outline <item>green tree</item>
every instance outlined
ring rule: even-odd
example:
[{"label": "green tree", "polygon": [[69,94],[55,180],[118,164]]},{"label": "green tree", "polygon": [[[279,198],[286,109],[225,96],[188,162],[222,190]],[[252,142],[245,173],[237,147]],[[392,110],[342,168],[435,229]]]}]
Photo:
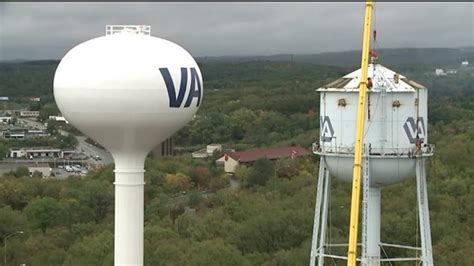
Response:
[{"label": "green tree", "polygon": [[245,184],[247,182],[250,175],[250,170],[247,166],[243,165],[239,165],[236,169],[234,175],[234,176],[238,178],[241,184]]},{"label": "green tree", "polygon": [[260,252],[261,253],[271,253],[283,249],[287,249],[297,247],[310,235],[311,229],[311,218],[307,216],[304,210],[282,210],[272,209],[274,210],[263,211],[259,214],[245,221],[233,237],[232,242],[244,253]]},{"label": "green tree", "polygon": [[45,104],[40,110],[40,115],[39,113],[38,119],[39,121],[44,122],[48,120],[49,118],[49,116],[55,116],[59,114],[60,113],[58,107],[53,103],[48,103],[50,104]]},{"label": "green tree", "polygon": [[252,187],[257,185],[261,186],[265,185],[268,180],[272,177],[274,176],[274,168],[273,164],[269,159],[265,158],[258,158],[250,170],[249,176],[248,179],[248,186]]},{"label": "green tree", "polygon": [[3,206],[0,210],[0,236],[3,236],[16,231],[24,231],[26,228],[26,221],[24,217],[20,211],[13,210],[10,206]]},{"label": "green tree", "polygon": [[299,173],[297,160],[291,159],[282,159],[277,162],[276,171],[276,175],[281,178],[287,178],[289,179],[295,176]]},{"label": "green tree", "polygon": [[251,129],[257,117],[253,111],[247,108],[242,108],[235,111],[231,114],[231,121],[234,126],[233,127],[233,136],[235,139],[239,139],[239,140],[244,138],[247,131]]},{"label": "green tree", "polygon": [[14,174],[17,177],[23,177],[30,176],[30,173],[28,167],[25,166],[21,166],[17,168]]},{"label": "green tree", "polygon": [[212,265],[226,265],[230,266],[233,265],[237,266],[252,265],[242,255],[233,245],[230,245],[219,239],[214,240],[209,240],[201,242],[193,243],[190,248],[186,255],[189,265],[203,266]]},{"label": "green tree", "polygon": [[59,148],[64,149],[69,148],[73,148],[77,146],[78,142],[77,138],[74,135],[70,134],[66,135],[68,136],[61,136],[58,138],[60,143]]},{"label": "green tree", "polygon": [[58,129],[60,125],[58,121],[50,119],[48,119],[46,123],[47,123],[47,126],[46,131],[52,135],[56,135],[58,133]]},{"label": "green tree", "polygon": [[46,234],[47,229],[53,226],[59,225],[63,223],[66,216],[66,212],[63,206],[55,199],[48,197],[38,198],[32,201],[26,206],[25,211],[29,221],[34,227],[41,229],[42,233]]},{"label": "green tree", "polygon": [[[32,195],[35,195],[35,191],[30,190],[32,184],[34,183],[32,179],[30,184],[30,182],[23,182],[22,178],[4,177],[0,183],[0,203],[6,204],[10,206],[16,210],[21,210],[27,205],[29,200]],[[29,177],[25,179],[30,180]]]},{"label": "green tree", "polygon": [[88,180],[82,188],[79,197],[80,204],[82,204],[94,210],[94,219],[97,224],[108,215],[112,207],[113,201],[113,189],[111,184],[106,181],[98,180]]},{"label": "green tree", "polygon": [[108,231],[104,231],[99,233],[86,237],[81,240],[75,242],[68,251],[67,256],[65,260],[63,265],[69,266],[84,265],[113,265],[113,234]]},{"label": "green tree", "polygon": [[0,160],[1,160],[5,159],[9,151],[9,150],[8,146],[3,143],[0,143]]}]

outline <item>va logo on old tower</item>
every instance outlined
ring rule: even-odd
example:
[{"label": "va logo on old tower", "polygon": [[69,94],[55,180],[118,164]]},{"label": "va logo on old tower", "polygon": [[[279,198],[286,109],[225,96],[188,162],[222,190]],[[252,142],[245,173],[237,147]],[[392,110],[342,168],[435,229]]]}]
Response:
[{"label": "va logo on old tower", "polygon": [[332,139],[334,135],[334,130],[330,120],[329,116],[321,116],[320,121],[320,127],[321,137],[321,141],[326,142],[330,142]]},{"label": "va logo on old tower", "polygon": [[418,121],[415,122],[414,118],[412,117],[408,117],[403,126],[403,127],[410,142],[411,143],[416,143],[417,134],[421,140],[424,140],[426,132],[425,124],[424,121],[423,117],[418,117]]}]

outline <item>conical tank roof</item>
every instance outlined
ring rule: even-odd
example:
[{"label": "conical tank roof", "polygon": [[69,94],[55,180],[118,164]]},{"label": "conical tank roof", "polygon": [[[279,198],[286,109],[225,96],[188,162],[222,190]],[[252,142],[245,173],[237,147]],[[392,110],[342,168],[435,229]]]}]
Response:
[{"label": "conical tank roof", "polygon": [[[372,79],[373,87],[369,90],[376,92],[384,89],[388,92],[413,92],[418,89],[425,89],[424,86],[412,80],[407,79],[406,77],[398,73],[379,64],[369,64],[368,71],[368,77]],[[360,81],[361,69],[358,69],[318,89],[318,91],[335,91],[339,92],[343,91],[348,92],[358,92],[358,88]]]}]

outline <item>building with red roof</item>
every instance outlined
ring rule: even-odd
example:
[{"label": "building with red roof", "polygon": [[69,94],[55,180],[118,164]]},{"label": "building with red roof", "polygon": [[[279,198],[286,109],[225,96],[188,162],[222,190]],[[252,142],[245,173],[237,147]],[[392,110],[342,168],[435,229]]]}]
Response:
[{"label": "building with red roof", "polygon": [[224,164],[224,168],[225,172],[230,173],[234,173],[236,168],[241,164],[250,164],[254,162],[260,158],[266,158],[270,160],[274,160],[286,158],[295,158],[300,156],[304,156],[310,154],[307,150],[299,146],[293,146],[289,147],[269,148],[258,149],[243,151],[231,152],[227,152],[220,158],[215,162],[219,164]]}]

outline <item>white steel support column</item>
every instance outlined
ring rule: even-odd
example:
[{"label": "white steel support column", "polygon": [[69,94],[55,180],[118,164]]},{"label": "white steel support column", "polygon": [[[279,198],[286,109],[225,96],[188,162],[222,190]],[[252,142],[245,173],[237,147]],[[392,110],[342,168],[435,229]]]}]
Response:
[{"label": "white steel support column", "polygon": [[115,265],[143,265],[143,241],[144,213],[144,170],[133,171],[121,170],[116,169],[115,172],[115,249],[114,257]]},{"label": "white steel support column", "polygon": [[380,248],[381,210],[381,188],[370,186],[370,156],[367,148],[364,148],[365,154],[363,163],[362,204],[362,242],[361,265],[376,266],[380,266]]},{"label": "white steel support column", "polygon": [[318,265],[320,266],[324,265],[324,258],[323,254],[325,254],[326,235],[328,222],[328,216],[329,200],[330,180],[329,171],[325,171],[325,175],[324,192],[322,206],[322,207],[321,230],[319,242],[319,252]]},{"label": "white steel support column", "polygon": [[320,159],[318,181],[317,185],[316,200],[313,229],[312,242],[310,258],[310,266],[316,266],[316,257],[318,257],[318,260],[321,260],[320,254],[320,250],[318,245],[319,241],[320,224],[325,222],[321,220],[322,216],[321,215],[322,212],[323,196],[325,193],[325,182],[328,171],[324,162],[324,158],[322,155]]},{"label": "white steel support column", "polygon": [[432,266],[433,264],[432,248],[431,237],[431,233],[429,215],[428,199],[427,190],[426,180],[425,165],[425,159],[420,156],[416,157],[416,170],[417,192],[417,196],[419,217],[419,221],[421,241],[422,261],[424,266]]},{"label": "white steel support column", "polygon": [[367,241],[366,245],[367,249],[367,265],[372,266],[376,266],[380,265],[380,240],[381,218],[381,189],[378,187],[369,187],[368,199],[367,216]]}]

